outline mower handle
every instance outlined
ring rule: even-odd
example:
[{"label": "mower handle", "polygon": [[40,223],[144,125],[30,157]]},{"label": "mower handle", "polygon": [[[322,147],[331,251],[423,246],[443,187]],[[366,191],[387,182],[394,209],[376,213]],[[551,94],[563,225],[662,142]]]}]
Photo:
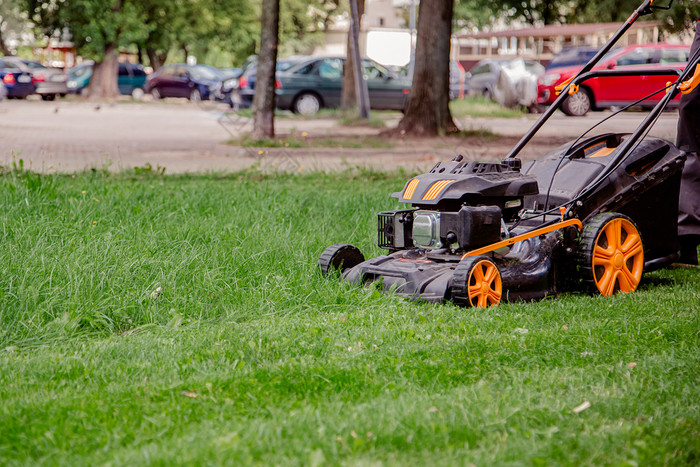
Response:
[{"label": "mower handle", "polygon": [[[554,102],[543,114],[531,128],[508,154],[505,159],[515,158],[525,146],[561,105],[567,97],[569,87],[571,86],[571,82],[575,81],[582,75],[587,73],[606,55],[638,18],[652,13],[652,4],[654,0],[644,0],[642,3],[617,31],[613,36],[596,54],[578,73],[573,79],[562,91],[558,97]],[[667,8],[672,5],[673,0],[671,0]]]},{"label": "mower handle", "polygon": [[679,78],[682,75],[684,70],[676,68],[659,68],[655,69],[646,69],[624,70],[599,70],[591,71],[582,75],[579,75],[576,79],[572,80],[571,84],[577,85],[589,79],[598,77],[631,76],[659,76],[674,75]]},{"label": "mower handle", "polygon": [[[694,69],[697,75],[697,68],[700,68],[700,56],[696,56],[686,67],[680,74],[679,78],[674,84],[670,85],[670,89],[655,106],[635,131],[618,148],[616,157],[595,179],[590,182],[586,188],[582,190],[576,198],[578,200],[597,189],[600,184],[609,174],[613,172],[622,161],[626,158],[628,154],[645,135],[647,131],[656,121],[658,117],[668,104],[681,90],[682,82],[689,80]],[[571,205],[568,210],[573,208]]]}]

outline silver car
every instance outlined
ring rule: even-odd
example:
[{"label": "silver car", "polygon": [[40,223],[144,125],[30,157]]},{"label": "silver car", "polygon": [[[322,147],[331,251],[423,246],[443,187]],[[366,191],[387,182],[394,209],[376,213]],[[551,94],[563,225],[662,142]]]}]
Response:
[{"label": "silver car", "polygon": [[11,64],[22,71],[31,73],[36,87],[35,93],[41,96],[43,100],[51,101],[60,96],[65,96],[68,92],[66,81],[66,75],[64,71],[60,69],[47,67],[38,62],[17,57],[4,57],[3,59],[6,63]]}]

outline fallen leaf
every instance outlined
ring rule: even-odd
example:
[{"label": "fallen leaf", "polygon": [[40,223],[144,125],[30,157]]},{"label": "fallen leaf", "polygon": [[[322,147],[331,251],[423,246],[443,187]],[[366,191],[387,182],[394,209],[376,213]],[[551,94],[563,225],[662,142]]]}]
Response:
[{"label": "fallen leaf", "polygon": [[162,290],[162,287],[159,287],[153,291],[150,296],[151,296],[152,299],[156,299],[159,295]]},{"label": "fallen leaf", "polygon": [[631,369],[635,368],[637,364],[635,363],[637,362],[630,362],[628,365],[629,368]]},{"label": "fallen leaf", "polygon": [[591,406],[590,402],[586,401],[583,402],[583,403],[573,409],[573,412],[577,414],[591,407]]},{"label": "fallen leaf", "polygon": [[180,393],[184,396],[192,398],[197,398],[198,396],[197,394],[192,392],[187,391],[183,391]]},{"label": "fallen leaf", "polygon": [[438,412],[438,408],[434,406],[432,406],[427,410],[431,413],[433,413]]}]

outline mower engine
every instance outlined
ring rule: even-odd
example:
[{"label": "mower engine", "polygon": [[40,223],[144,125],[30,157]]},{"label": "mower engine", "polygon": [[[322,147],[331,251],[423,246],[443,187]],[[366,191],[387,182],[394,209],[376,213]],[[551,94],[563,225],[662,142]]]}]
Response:
[{"label": "mower engine", "polygon": [[434,250],[447,248],[452,251],[464,251],[497,242],[506,234],[505,222],[514,218],[523,206],[523,197],[538,193],[536,179],[520,173],[520,160],[510,160],[508,164],[462,162],[462,155],[450,161],[437,163],[431,171],[410,180],[402,191],[392,195],[404,203],[411,203],[415,208],[378,213],[378,245],[392,252],[413,247]]}]

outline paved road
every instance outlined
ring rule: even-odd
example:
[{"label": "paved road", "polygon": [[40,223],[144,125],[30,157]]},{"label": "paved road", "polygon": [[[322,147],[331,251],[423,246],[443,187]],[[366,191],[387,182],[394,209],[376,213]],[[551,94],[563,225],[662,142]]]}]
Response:
[{"label": "paved road", "polygon": [[[200,105],[179,101],[160,103],[131,103],[101,104],[73,101],[54,102],[5,100],[0,103],[0,165],[7,166],[22,158],[26,167],[43,172],[68,172],[107,167],[111,170],[121,170],[147,164],[164,167],[170,173],[244,170],[253,166],[265,169],[294,171],[315,170],[334,170],[358,166],[383,168],[399,166],[424,169],[435,162],[462,153],[472,159],[499,159],[531,126],[537,117],[529,116],[519,119],[463,119],[460,123],[464,128],[485,129],[506,137],[495,141],[443,139],[397,141],[393,149],[266,149],[261,155],[258,150],[225,144],[227,140],[241,136],[252,129],[249,119],[227,117],[227,106],[207,103]],[[541,131],[535,144],[526,151],[524,158],[537,157],[553,145],[561,144],[563,139],[577,137],[582,130],[595,124],[610,112],[597,112],[583,118],[574,118],[558,115]],[[312,137],[345,135],[359,138],[377,134],[377,129],[341,127],[332,119],[303,120],[278,118],[276,122],[277,134],[306,134]],[[675,140],[677,112],[664,113],[652,133],[657,136]],[[613,125],[607,125],[595,131],[630,131],[647,115],[642,113],[623,114]]]}]

